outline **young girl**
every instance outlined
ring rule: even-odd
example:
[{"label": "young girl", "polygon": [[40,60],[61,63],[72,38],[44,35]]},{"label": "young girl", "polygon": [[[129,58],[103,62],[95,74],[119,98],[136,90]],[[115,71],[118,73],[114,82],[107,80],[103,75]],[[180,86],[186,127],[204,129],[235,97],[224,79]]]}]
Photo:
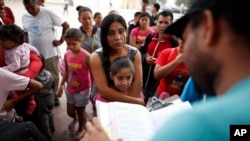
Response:
[{"label": "young girl", "polygon": [[[133,64],[131,60],[126,56],[122,57],[119,57],[114,60],[111,64],[110,69],[110,80],[111,78],[113,85],[112,83],[111,87],[116,90],[122,94],[127,95],[131,86],[133,78],[135,71],[134,65]],[[109,101],[103,98],[99,95],[98,94],[95,98],[95,100],[99,100],[105,102],[109,102]]]},{"label": "young girl", "polygon": [[[5,25],[1,27],[0,28],[0,46],[5,49],[5,60],[6,66],[3,66],[2,68],[9,71],[25,76],[32,78],[32,77],[27,74],[28,69],[30,62],[30,51],[34,52],[38,55],[40,54],[39,53],[37,49],[31,45],[26,43],[24,43],[24,33],[22,29],[18,26],[14,24],[9,24],[11,25]],[[29,115],[31,115],[35,109],[36,105],[36,103],[33,96],[30,97],[27,113]]]},{"label": "young girl", "polygon": [[58,98],[62,96],[64,84],[67,80],[67,85],[65,90],[67,101],[67,112],[69,116],[73,118],[72,122],[70,123],[68,127],[71,132],[73,132],[75,128],[77,121],[79,121],[79,125],[78,130],[73,136],[75,140],[78,140],[82,138],[85,132],[83,129],[86,122],[85,112],[85,108],[88,103],[89,94],[91,89],[91,79],[89,65],[89,60],[90,54],[85,50],[81,48],[81,45],[83,40],[83,36],[81,32],[77,29],[75,28],[69,28],[64,35],[65,40],[67,44],[67,46],[69,50],[65,53],[64,57],[65,65],[65,72],[61,81],[57,94]]}]

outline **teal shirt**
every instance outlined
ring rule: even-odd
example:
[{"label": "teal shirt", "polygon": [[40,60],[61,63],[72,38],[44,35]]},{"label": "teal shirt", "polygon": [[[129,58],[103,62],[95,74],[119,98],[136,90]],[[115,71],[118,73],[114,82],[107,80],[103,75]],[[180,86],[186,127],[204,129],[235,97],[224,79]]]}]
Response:
[{"label": "teal shirt", "polygon": [[193,109],[182,113],[178,115],[171,120],[165,122],[161,129],[159,129],[151,140],[154,141],[215,141],[229,141],[230,135],[230,124],[250,124],[250,77],[235,85],[227,92],[221,97],[214,98],[208,101],[204,104],[199,104],[194,106]]}]

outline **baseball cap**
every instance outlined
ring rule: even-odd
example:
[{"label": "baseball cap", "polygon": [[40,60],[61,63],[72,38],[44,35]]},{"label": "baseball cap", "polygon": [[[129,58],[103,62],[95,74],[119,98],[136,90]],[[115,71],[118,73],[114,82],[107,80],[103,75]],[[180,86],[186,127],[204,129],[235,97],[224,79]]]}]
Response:
[{"label": "baseball cap", "polygon": [[[200,14],[205,10],[208,9],[215,13],[220,9],[227,0],[192,0],[190,4],[190,7],[187,13],[180,18],[178,19],[166,29],[165,29],[164,33],[169,34],[175,35],[176,37],[181,38],[182,38],[182,34],[187,24],[195,15]],[[230,0],[233,1],[235,0]]]}]

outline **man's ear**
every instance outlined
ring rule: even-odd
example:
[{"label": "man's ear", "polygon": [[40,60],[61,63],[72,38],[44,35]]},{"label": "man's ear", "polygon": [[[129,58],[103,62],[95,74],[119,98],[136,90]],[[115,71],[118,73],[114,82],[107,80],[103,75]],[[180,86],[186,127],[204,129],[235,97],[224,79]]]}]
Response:
[{"label": "man's ear", "polygon": [[203,33],[202,33],[204,45],[205,43],[208,47],[209,46],[213,45],[216,41],[218,36],[217,34],[219,34],[219,31],[215,31],[220,29],[217,28],[217,25],[213,17],[213,15],[211,11],[209,10],[205,10],[203,13],[202,18],[203,23],[202,21],[202,23],[204,28],[203,29]]}]

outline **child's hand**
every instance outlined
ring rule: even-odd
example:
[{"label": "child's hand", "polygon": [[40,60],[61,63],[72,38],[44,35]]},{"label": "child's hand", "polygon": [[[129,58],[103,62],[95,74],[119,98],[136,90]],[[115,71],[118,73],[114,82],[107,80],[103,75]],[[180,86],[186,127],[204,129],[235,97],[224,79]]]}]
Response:
[{"label": "child's hand", "polygon": [[58,98],[60,98],[62,96],[63,90],[63,85],[61,85],[57,91],[56,96]]}]

